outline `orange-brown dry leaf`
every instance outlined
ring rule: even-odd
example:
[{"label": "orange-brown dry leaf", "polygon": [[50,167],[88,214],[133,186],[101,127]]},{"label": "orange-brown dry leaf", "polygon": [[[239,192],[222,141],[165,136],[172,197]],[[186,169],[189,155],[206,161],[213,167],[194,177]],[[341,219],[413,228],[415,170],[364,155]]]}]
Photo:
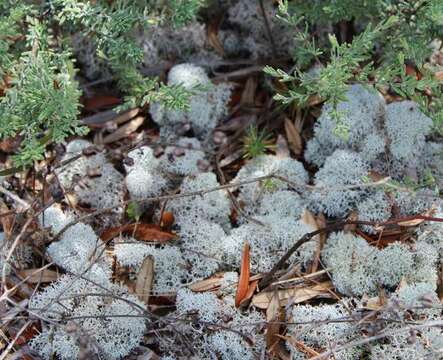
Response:
[{"label": "orange-brown dry leaf", "polygon": [[[23,345],[27,343],[34,337],[40,333],[40,327],[34,323],[30,323],[21,334],[17,338],[15,342],[15,345],[20,346],[18,345]],[[14,335],[13,338],[15,337]]]},{"label": "orange-brown dry leaf", "polygon": [[245,304],[247,304],[254,294],[258,284],[259,280],[255,280],[250,282],[248,289],[245,295],[240,304],[240,307],[244,305]]},{"label": "orange-brown dry leaf", "polygon": [[170,231],[175,221],[175,218],[173,213],[169,211],[164,211],[161,217],[160,224],[161,229],[166,231]]},{"label": "orange-brown dry leaf", "polygon": [[303,149],[303,142],[299,132],[293,123],[287,118],[285,118],[284,126],[290,149],[292,150],[295,155],[299,155],[302,153]]},{"label": "orange-brown dry leaf", "polygon": [[91,98],[85,99],[84,104],[84,109],[88,111],[92,111],[101,109],[106,107],[110,107],[121,103],[121,99],[114,96],[104,95],[98,95]]},{"label": "orange-brown dry leaf", "polygon": [[422,78],[422,74],[418,71],[412,66],[411,65],[407,65],[406,64],[405,69],[406,74],[419,80]]},{"label": "orange-brown dry leaf", "polygon": [[18,135],[14,137],[10,137],[6,138],[0,142],[0,150],[7,153],[13,153],[17,150],[20,145],[21,140],[22,138]]},{"label": "orange-brown dry leaf", "polygon": [[172,233],[163,231],[161,229],[157,224],[151,224],[135,223],[107,229],[101,235],[101,239],[104,241],[108,241],[122,233],[130,235],[137,239],[136,240],[162,243],[170,241],[176,239],[176,235]]},{"label": "orange-brown dry leaf", "polygon": [[240,274],[237,289],[236,295],[235,302],[236,307],[239,307],[241,303],[245,298],[248,292],[249,287],[250,275],[250,247],[248,242],[245,242],[243,249],[241,261]]}]

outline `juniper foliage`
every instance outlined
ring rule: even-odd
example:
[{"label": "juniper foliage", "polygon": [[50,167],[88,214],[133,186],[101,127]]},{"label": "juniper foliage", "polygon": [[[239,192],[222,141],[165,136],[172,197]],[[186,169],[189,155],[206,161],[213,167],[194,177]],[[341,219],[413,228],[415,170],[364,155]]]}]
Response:
[{"label": "juniper foliage", "polygon": [[[423,0],[411,2],[397,0],[357,1],[342,0],[338,1],[331,0],[310,2],[281,0],[279,4],[279,18],[295,29],[295,40],[297,45],[294,50],[295,69],[289,72],[268,66],[264,68],[266,73],[287,84],[287,90],[276,94],[275,98],[285,104],[295,103],[299,107],[306,107],[314,97],[318,95],[335,109],[337,104],[345,99],[347,85],[356,82],[393,92],[405,98],[409,98],[420,104],[424,112],[434,120],[435,127],[441,132],[443,128],[443,107],[442,84],[435,78],[433,69],[426,63],[432,52],[431,42],[443,36],[443,3],[438,0]],[[355,33],[351,40],[338,38],[334,33],[324,34],[324,31],[313,31],[322,27],[337,28],[346,23]],[[340,121],[341,115],[337,110],[334,115],[337,133],[346,138],[350,129]],[[308,71],[311,64],[325,64],[314,71]],[[420,76],[416,76],[415,72],[407,71],[412,67],[420,71]]]},{"label": "juniper foliage", "polygon": [[70,39],[73,34],[87,38],[92,41],[97,50],[97,55],[109,69],[119,88],[125,96],[124,108],[144,105],[151,102],[158,102],[171,109],[186,109],[192,92],[180,85],[168,86],[155,79],[143,76],[137,67],[143,61],[143,52],[134,39],[134,33],[138,30],[160,22],[169,17],[176,27],[194,19],[202,4],[200,0],[172,0],[162,5],[152,2],[118,0],[113,2],[103,1],[93,1],[56,0],[51,2],[41,1],[0,1],[0,139],[19,136],[22,144],[14,159],[19,168],[26,167],[43,158],[44,151],[47,144],[60,142],[70,135],[83,135],[88,130],[79,123],[81,89],[76,80],[77,69],[70,46]]}]

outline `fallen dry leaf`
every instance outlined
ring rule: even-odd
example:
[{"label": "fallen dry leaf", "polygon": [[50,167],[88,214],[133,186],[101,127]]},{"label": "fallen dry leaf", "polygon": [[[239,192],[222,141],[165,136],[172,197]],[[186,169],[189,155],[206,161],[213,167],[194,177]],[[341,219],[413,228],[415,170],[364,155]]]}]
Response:
[{"label": "fallen dry leaf", "polygon": [[251,114],[253,115],[243,115],[235,117],[232,118],[224,122],[219,126],[218,125],[217,130],[226,132],[231,131],[237,131],[241,129],[245,129],[246,128],[252,124],[256,123],[257,119],[257,115]]},{"label": "fallen dry leaf", "polygon": [[257,79],[254,77],[249,77],[246,81],[243,91],[241,95],[240,104],[246,106],[252,106],[254,105],[255,95],[258,83],[257,84]]},{"label": "fallen dry leaf", "polygon": [[47,283],[55,281],[59,278],[60,274],[58,272],[48,269],[44,269],[42,270],[37,268],[35,269],[30,269],[18,270],[18,274],[24,279],[28,277],[30,277],[25,281],[28,283]]},{"label": "fallen dry leaf", "polygon": [[196,282],[188,286],[190,287],[188,288],[195,292],[200,292],[211,291],[216,289],[220,287],[223,281],[223,279],[224,273],[218,273],[211,277],[211,278],[199,281]]},{"label": "fallen dry leaf", "polygon": [[84,104],[84,109],[88,111],[95,111],[106,107],[110,107],[121,103],[121,99],[114,96],[104,95],[98,95],[91,98],[85,99]]},{"label": "fallen dry leaf", "polygon": [[373,311],[377,311],[381,309],[385,304],[383,300],[380,297],[376,296],[377,297],[367,298],[363,297],[361,302],[363,305],[362,304],[362,309],[370,310]]},{"label": "fallen dry leaf", "polygon": [[139,108],[134,108],[121,113],[118,113],[112,110],[103,111],[83,118],[81,120],[82,123],[92,128],[100,128],[107,127],[109,123],[120,124],[127,122],[138,114],[140,110]]},{"label": "fallen dry leaf", "polygon": [[[40,326],[34,323],[30,323],[21,333],[17,338],[14,345],[18,346],[23,345],[27,343],[33,338],[41,332],[40,330]],[[11,334],[13,339],[16,335]],[[20,357],[21,360],[24,357]],[[32,357],[29,358],[32,359]]]},{"label": "fallen dry leaf", "polygon": [[164,211],[161,217],[160,224],[161,229],[166,231],[170,231],[174,223],[175,219],[173,213],[169,211]]},{"label": "fallen dry leaf", "polygon": [[305,224],[311,226],[313,229],[313,231],[319,230],[320,228],[315,217],[312,212],[311,213],[308,209],[304,209],[300,221]]},{"label": "fallen dry leaf", "polygon": [[8,137],[1,141],[0,142],[0,150],[7,153],[13,153],[17,150],[20,145],[22,138],[22,137],[18,135],[14,137]]},{"label": "fallen dry leaf", "polygon": [[280,337],[285,340],[294,347],[300,351],[306,354],[309,358],[315,356],[319,356],[320,354],[302,342],[298,341],[293,337],[284,336],[286,337]]},{"label": "fallen dry leaf", "polygon": [[317,105],[324,101],[319,95],[311,95],[308,100],[307,105],[309,107]]},{"label": "fallen dry leaf", "polygon": [[3,214],[7,214],[0,217],[0,221],[2,225],[4,234],[6,239],[8,239],[12,236],[13,229],[15,222],[15,216],[14,214],[2,200],[0,200],[0,213]]},{"label": "fallen dry leaf", "polygon": [[[320,260],[320,255],[324,245],[326,241],[326,232],[323,232],[318,235],[318,242],[317,246],[311,266],[309,270],[310,273],[314,273],[317,272],[319,266]],[[318,229],[320,229],[325,228],[327,224],[325,216],[321,213],[315,218],[315,219]]]},{"label": "fallen dry leaf", "polygon": [[235,302],[236,307],[239,307],[241,303],[245,298],[248,292],[249,287],[250,275],[250,247],[248,242],[245,242],[243,249],[241,261],[240,274],[236,293]]},{"label": "fallen dry leaf", "polygon": [[249,304],[249,300],[251,299],[257,288],[257,287],[259,280],[254,280],[253,282],[250,278],[251,281],[248,287],[246,294],[242,300],[240,304],[240,307]]},{"label": "fallen dry leaf", "polygon": [[101,235],[101,239],[106,242],[117,236],[121,233],[129,234],[129,235],[133,236],[138,240],[145,241],[162,243],[167,242],[173,240],[177,238],[175,234],[168,232],[163,231],[158,225],[154,224],[135,223],[133,224],[129,224],[117,227],[110,228],[104,231]]},{"label": "fallen dry leaf", "polygon": [[[306,209],[303,212],[301,219],[300,218],[301,222],[308,225],[315,231],[319,230],[321,228],[316,218],[313,214],[313,213]],[[317,250],[320,246],[320,243],[321,239],[320,234],[318,234],[311,239],[311,241],[315,241],[317,244]],[[315,255],[312,261],[313,266],[310,268],[311,272],[315,272],[317,269],[317,265],[314,265],[315,259]]]},{"label": "fallen dry leaf", "polygon": [[[298,287],[287,289],[278,290],[279,300],[282,306],[286,306],[290,298],[293,304],[297,304],[320,296],[323,297],[331,297],[330,290],[334,289],[331,281],[326,281],[310,286],[302,287]],[[262,292],[255,295],[252,299],[252,305],[260,309],[267,309],[272,298],[273,292]]]},{"label": "fallen dry leaf", "polygon": [[298,156],[302,153],[303,149],[303,142],[299,132],[296,128],[294,124],[287,118],[285,118],[285,122],[284,123],[286,135],[288,140],[289,146],[293,153]]},{"label": "fallen dry leaf", "polygon": [[277,290],[274,290],[268,307],[266,311],[266,320],[268,324],[266,326],[266,333],[265,337],[267,350],[268,349],[271,353],[276,346],[279,341],[280,343],[280,338],[275,335],[279,335],[281,327],[280,321],[283,320],[282,317],[281,306],[279,296]]},{"label": "fallen dry leaf", "polygon": [[148,304],[152,288],[154,276],[154,258],[151,256],[147,256],[144,260],[142,265],[137,275],[135,287],[135,292],[138,298],[146,304]]},{"label": "fallen dry leaf", "polygon": [[207,37],[209,45],[213,47],[213,48],[219,55],[223,57],[224,55],[224,49],[222,44],[218,36],[218,29],[220,24],[220,20],[218,19],[213,20],[215,21],[210,21],[207,27]]},{"label": "fallen dry leaf", "polygon": [[285,138],[280,134],[279,134],[277,138],[276,145],[276,156],[280,158],[286,158],[290,156],[290,152],[288,146],[288,144]]},{"label": "fallen dry leaf", "polygon": [[[399,222],[398,225],[405,227],[413,227],[418,225],[425,221],[424,219],[410,219],[412,220],[402,221],[404,222]],[[434,214],[435,214],[436,208],[435,206],[434,206],[424,213],[420,214],[421,216],[430,217]]]},{"label": "fallen dry leaf", "polygon": [[116,141],[126,137],[132,133],[140,127],[143,123],[145,119],[143,116],[138,116],[128,122],[124,125],[118,128],[117,130],[110,134],[106,136],[102,139],[103,144],[108,144]]}]

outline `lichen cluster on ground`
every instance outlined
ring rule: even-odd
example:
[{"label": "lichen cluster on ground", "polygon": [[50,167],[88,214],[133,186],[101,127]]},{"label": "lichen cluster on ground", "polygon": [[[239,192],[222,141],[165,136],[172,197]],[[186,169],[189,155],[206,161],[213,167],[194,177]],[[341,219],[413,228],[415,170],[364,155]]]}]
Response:
[{"label": "lichen cluster on ground", "polygon": [[[235,360],[280,358],[285,359],[390,360],[443,358],[442,273],[443,241],[443,205],[440,189],[443,184],[443,144],[431,120],[413,100],[392,98],[370,86],[350,84],[338,106],[319,103],[301,119],[300,109],[295,109],[295,121],[269,97],[269,78],[259,86],[256,70],[244,74],[216,74],[214,63],[246,53],[249,61],[285,55],[294,45],[285,24],[278,22],[271,2],[264,2],[269,24],[247,0],[240,0],[225,13],[232,28],[219,28],[218,37],[225,54],[207,48],[207,29],[197,22],[178,31],[159,24],[152,31],[135,34],[144,51],[144,66],[164,67],[165,59],[174,59],[174,66],[166,66],[166,84],[179,85],[193,92],[186,110],[172,110],[157,102],[136,110],[144,125],[123,128],[136,119],[132,116],[119,124],[116,113],[104,124],[95,123],[89,136],[72,138],[45,151],[55,161],[37,164],[34,171],[48,171],[40,185],[42,205],[23,229],[28,240],[14,246],[13,226],[2,220],[0,263],[4,279],[11,278],[12,293],[23,301],[0,309],[13,318],[22,312],[28,315],[22,350],[42,359],[212,359]],[[88,79],[110,74],[94,55],[87,38],[73,36],[74,49]],[[259,155],[245,151],[249,130],[259,128],[271,134]],[[4,177],[2,184],[12,191],[30,186],[29,178]],[[336,131],[338,111],[341,125],[350,130],[345,137]],[[269,47],[269,30],[282,38]],[[107,144],[103,138],[119,132],[125,134]],[[266,274],[274,275],[263,289]],[[280,269],[274,268],[288,254]],[[306,240],[293,250],[300,238]]]}]

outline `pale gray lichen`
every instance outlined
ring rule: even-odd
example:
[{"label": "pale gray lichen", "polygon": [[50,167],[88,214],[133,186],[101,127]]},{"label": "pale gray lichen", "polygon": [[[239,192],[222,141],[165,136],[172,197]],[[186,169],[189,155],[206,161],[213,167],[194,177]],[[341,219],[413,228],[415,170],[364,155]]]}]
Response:
[{"label": "pale gray lichen", "polygon": [[123,175],[116,170],[106,159],[104,153],[100,152],[89,156],[82,154],[83,150],[92,146],[92,143],[80,139],[70,141],[66,148],[66,153],[61,161],[65,161],[80,155],[80,157],[55,170],[57,176],[60,183],[66,191],[70,190],[77,197],[79,201],[98,209],[107,208],[114,208],[114,211],[118,212],[122,211],[122,205],[124,196]]},{"label": "pale gray lichen", "polygon": [[206,170],[204,166],[207,162],[205,153],[202,149],[202,145],[198,139],[182,137],[177,140],[174,146],[167,146],[164,150],[164,154],[159,158],[160,162],[160,169],[164,172],[182,176],[195,175]]},{"label": "pale gray lichen", "polygon": [[18,244],[8,262],[6,263],[7,256],[10,250],[10,245],[13,243],[8,241],[5,237],[5,233],[0,231],[0,273],[2,273],[4,268],[6,276],[11,272],[11,265],[17,268],[22,268],[31,262],[32,258],[32,249],[29,245],[21,243],[22,244]]},{"label": "pale gray lichen", "polygon": [[287,190],[298,186],[302,186],[308,182],[309,177],[301,162],[291,158],[282,158],[272,155],[262,155],[251,160],[244,165],[240,170],[237,175],[232,181],[233,184],[242,182],[265,176],[273,175],[282,176],[284,180],[273,178],[253,182],[239,186],[240,192],[239,199],[250,206],[259,201],[264,194],[283,190]]},{"label": "pale gray lichen", "polygon": [[[195,293],[187,289],[182,289],[177,292],[176,305],[177,309],[175,316],[195,319],[192,327],[188,325],[180,325],[180,329],[187,333],[194,334],[197,340],[193,343],[198,359],[204,359],[217,358],[225,360],[238,359],[254,359],[264,350],[265,346],[261,333],[263,328],[264,320],[263,315],[256,311],[250,310],[243,314],[221,300],[213,293],[208,292],[202,293]],[[203,331],[210,324],[215,325],[214,330],[208,333]],[[254,339],[253,345],[247,341],[247,338]],[[168,351],[174,350],[174,346],[169,346]]]},{"label": "pale gray lichen", "polygon": [[[357,204],[358,220],[365,221],[376,222],[374,223],[387,221],[391,216],[392,205],[391,202],[387,196],[384,191],[374,191],[364,200]],[[363,224],[362,229],[369,233],[375,233],[378,231],[374,226],[364,225]]]},{"label": "pale gray lichen", "polygon": [[144,56],[143,63],[146,71],[153,75],[158,75],[159,72],[169,64],[171,60],[182,62],[190,62],[200,66],[212,67],[216,61],[220,61],[220,57],[209,45],[207,39],[207,30],[205,24],[196,21],[178,28],[165,25],[150,25],[148,29],[144,29],[136,34],[136,39],[143,51]]},{"label": "pale gray lichen", "polygon": [[[289,335],[293,337],[297,340],[314,349],[327,349],[346,344],[347,342],[351,341],[356,334],[356,328],[352,322],[342,321],[347,319],[350,315],[346,309],[342,304],[337,304],[333,305],[321,305],[317,306],[305,305],[297,305],[290,309],[289,316],[289,323],[296,323],[289,327]],[[354,360],[359,358],[362,353],[362,348],[356,347],[348,349],[334,352],[334,358],[338,360]],[[307,359],[304,355],[288,341],[288,344],[294,359]]]},{"label": "pale gray lichen", "polygon": [[188,264],[186,260],[178,247],[170,245],[164,245],[160,247],[139,242],[130,238],[116,242],[114,249],[114,253],[118,263],[122,266],[127,267],[136,273],[140,270],[141,265],[146,257],[152,256],[154,260],[154,269],[155,275],[153,289],[153,293],[162,293],[175,292],[178,286],[185,284],[194,280],[188,270]]},{"label": "pale gray lichen", "polygon": [[[280,258],[294,243],[305,234],[314,230],[309,226],[302,223],[295,218],[274,216],[264,216],[256,218],[266,225],[264,226],[254,223],[246,223],[235,229],[227,236],[223,243],[225,260],[228,263],[235,264],[239,264],[241,251],[243,244],[247,241],[250,245],[251,270],[256,273],[269,271]],[[294,254],[289,261],[293,263],[300,260],[300,253],[304,254],[301,261],[306,262],[310,253],[311,261],[315,250],[311,245],[305,244],[299,251],[299,253]]]},{"label": "pale gray lichen", "polygon": [[403,101],[389,104],[386,109],[386,118],[385,122],[387,134],[389,137],[389,144],[390,152],[396,160],[409,166],[416,165],[424,150],[426,142],[426,137],[432,128],[433,124],[432,120],[420,111],[417,104],[411,101]]},{"label": "pale gray lichen", "polygon": [[[53,241],[46,249],[47,253],[54,263],[67,271],[77,275],[83,276],[88,279],[107,286],[110,283],[111,271],[110,263],[104,255],[105,245],[101,239],[96,234],[90,225],[79,222],[65,229],[57,241]],[[45,227],[49,227],[54,235],[61,230],[73,220],[73,216],[64,213],[58,206],[53,205],[45,210],[39,218],[40,224]]]},{"label": "pale gray lichen", "polygon": [[330,216],[344,216],[351,210],[355,208],[356,204],[363,199],[365,191],[359,188],[346,189],[346,187],[362,184],[369,171],[368,165],[358,153],[341,150],[336,150],[332,155],[327,158],[323,167],[315,174],[314,183],[317,188],[310,193],[309,198],[309,204],[310,208],[317,212],[322,212]]},{"label": "pale gray lichen", "polygon": [[372,275],[376,269],[373,269],[376,256],[376,249],[372,247],[363,239],[347,233],[339,232],[330,235],[322,252],[322,258],[326,266],[331,268],[332,278],[335,286],[339,292],[350,296],[374,293],[377,288],[376,278]]},{"label": "pale gray lichen", "polygon": [[362,238],[343,232],[339,232],[331,234],[322,252],[322,258],[326,266],[331,268],[332,279],[338,291],[349,296],[360,296],[365,294],[374,295],[379,287],[390,289],[395,288],[403,278],[410,283],[420,282],[427,283],[435,289],[437,278],[436,266],[437,256],[435,249],[431,245],[424,243],[418,243],[412,249],[406,245],[398,242],[390,244],[385,248],[380,250],[370,245]]},{"label": "pale gray lichen", "polygon": [[216,126],[218,122],[227,112],[227,104],[231,95],[231,89],[230,85],[222,83],[215,85],[211,83],[204,69],[194,65],[185,63],[174,66],[170,71],[168,77],[168,85],[183,85],[185,88],[194,92],[189,101],[189,109],[185,111],[173,110],[165,109],[161,104],[152,104],[150,108],[150,112],[154,121],[161,126],[160,130],[162,137],[173,139],[177,134],[176,127],[181,127],[186,124],[190,124],[196,136],[204,139]]},{"label": "pale gray lichen", "polygon": [[[314,137],[306,143],[305,160],[321,168],[329,156],[338,149],[356,152],[370,165],[370,169],[377,172],[401,181],[407,176],[417,182],[429,178],[429,174],[433,175],[437,183],[442,182],[441,159],[442,147],[436,143],[429,142],[426,138],[430,133],[432,128],[433,121],[420,111],[418,104],[411,101],[396,102],[386,105],[384,99],[376,91],[371,91],[360,85],[350,85],[346,95],[346,100],[339,103],[335,109],[328,105],[324,106],[321,115],[314,126]],[[337,123],[331,113],[336,110],[340,118],[340,123],[348,129],[347,138],[336,133]]]},{"label": "pale gray lichen", "polygon": [[216,272],[222,266],[223,241],[226,236],[225,232],[221,226],[216,223],[201,220],[198,226],[194,224],[183,224],[180,229],[179,234],[181,241],[180,248],[184,256],[190,264],[190,272],[195,279],[204,278],[208,277]]},{"label": "pale gray lichen", "polygon": [[282,191],[269,192],[265,192],[260,200],[258,207],[254,213],[263,216],[290,217],[290,218],[299,219],[301,216],[305,207],[305,202],[299,194],[294,191],[286,190],[280,190]]},{"label": "pale gray lichen", "polygon": [[[46,328],[30,341],[30,347],[38,353],[45,359],[51,359],[55,356],[61,359],[68,359],[77,358],[80,352],[78,338],[82,337],[97,345],[100,357],[104,359],[120,359],[129,354],[141,341],[146,328],[143,314],[145,307],[136,297],[127,294],[127,289],[110,284],[105,289],[86,280],[74,276],[64,275],[31,298],[28,308],[32,313],[42,314],[49,319],[60,322],[61,326]],[[75,331],[68,331],[65,326],[71,317],[76,320],[71,320],[76,326]]]},{"label": "pale gray lichen", "polygon": [[376,256],[374,260],[374,275],[370,274],[370,276],[377,276],[377,282],[381,285],[392,288],[399,284],[402,279],[411,273],[411,270],[414,269],[414,255],[407,246],[398,242],[396,242],[389,245],[381,251],[376,251]]},{"label": "pale gray lichen", "polygon": [[360,85],[351,85],[346,94],[346,100],[339,103],[336,109],[340,116],[340,120],[349,130],[349,136],[346,140],[335,132],[336,122],[331,115],[333,110],[332,106],[326,105],[314,128],[314,136],[307,144],[305,158],[310,162],[318,166],[322,166],[327,157],[331,155],[336,149],[345,149],[360,152],[362,157],[367,161],[371,161],[376,158],[379,153],[383,152],[384,148],[384,140],[378,130],[382,118],[385,112],[385,104],[381,95],[374,91],[370,91],[366,88]]},{"label": "pale gray lichen", "polygon": [[412,321],[423,323],[427,321],[441,320],[441,313],[440,302],[436,293],[431,285],[427,283],[416,283],[403,286],[389,300],[394,310],[384,315],[387,320],[393,319],[393,323],[388,321],[383,331],[398,331],[395,335],[390,336],[382,343],[378,343],[370,347],[372,360],[381,359],[385,360],[402,359],[412,360],[419,359],[440,359],[443,354],[443,332],[441,327],[424,327],[416,332],[404,330],[404,322],[398,320]]},{"label": "pale gray lichen", "polygon": [[[291,34],[291,30],[284,22],[279,20],[277,16],[277,9],[271,1],[264,1],[263,3],[265,14],[263,14],[260,6],[258,3],[245,0],[241,0],[233,3],[228,9],[226,16],[226,22],[230,24],[229,29],[220,31],[220,39],[226,52],[231,56],[237,57],[244,53],[255,59],[271,57],[277,55],[287,56],[294,47],[294,39]],[[271,42],[267,26],[275,39]],[[263,20],[263,16],[266,16],[267,24]]]},{"label": "pale gray lichen", "polygon": [[412,215],[421,214],[426,212],[430,210],[437,199],[437,195],[436,192],[430,189],[420,189],[415,191],[397,191],[394,193],[394,197],[396,205],[397,205],[401,215]]},{"label": "pale gray lichen", "polygon": [[183,194],[203,192],[201,195],[189,196],[173,199],[167,203],[166,209],[173,212],[177,225],[186,224],[198,226],[202,220],[206,220],[210,222],[215,222],[224,227],[229,227],[229,216],[231,212],[231,204],[226,191],[223,189],[207,192],[205,190],[215,189],[221,185],[218,182],[215,174],[211,172],[197,174],[194,176],[188,176],[184,178],[179,191]]},{"label": "pale gray lichen", "polygon": [[127,174],[125,180],[126,186],[132,199],[138,200],[160,195],[168,186],[168,179],[160,172],[160,161],[155,157],[152,149],[147,146],[143,146],[128,153],[129,160],[125,167]]}]

